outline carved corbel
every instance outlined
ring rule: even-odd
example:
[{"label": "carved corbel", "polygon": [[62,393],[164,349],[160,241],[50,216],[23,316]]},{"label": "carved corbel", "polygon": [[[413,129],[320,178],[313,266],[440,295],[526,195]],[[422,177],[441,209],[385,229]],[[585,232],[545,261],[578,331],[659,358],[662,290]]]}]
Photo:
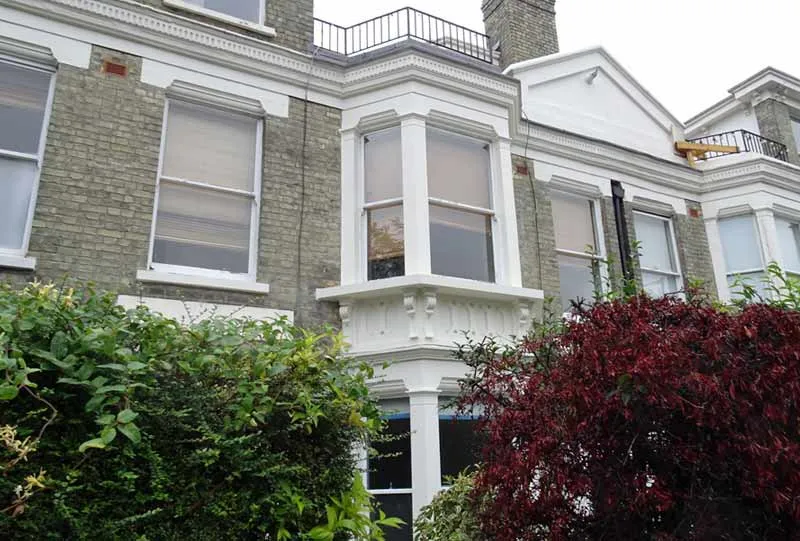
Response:
[{"label": "carved corbel", "polygon": [[418,334],[416,328],[416,307],[417,303],[416,292],[410,291],[404,293],[404,297],[403,301],[405,310],[409,320],[409,339],[414,340],[418,338]]},{"label": "carved corbel", "polygon": [[433,317],[436,311],[438,299],[437,293],[434,291],[427,291],[424,293],[426,318],[425,327],[425,339],[432,339],[435,337]]}]

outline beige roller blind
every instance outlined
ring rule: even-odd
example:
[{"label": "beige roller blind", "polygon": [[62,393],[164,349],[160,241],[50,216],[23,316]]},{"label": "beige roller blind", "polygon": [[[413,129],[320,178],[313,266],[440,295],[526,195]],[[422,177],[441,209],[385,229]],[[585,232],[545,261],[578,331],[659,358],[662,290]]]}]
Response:
[{"label": "beige roller blind", "polygon": [[491,209],[490,182],[490,162],[488,145],[483,142],[449,134],[440,130],[427,129],[427,170],[430,197],[488,209]]},{"label": "beige roller blind", "polygon": [[365,196],[366,203],[402,197],[402,171],[401,136],[400,127],[385,130],[367,135],[364,140]]},{"label": "beige roller blind", "polygon": [[250,117],[172,101],[169,106],[162,172],[163,176],[171,177],[252,192],[254,184],[257,130],[257,119]]},{"label": "beige roller blind", "polygon": [[596,251],[596,239],[591,201],[585,199],[552,193],[551,198],[552,210],[557,248],[577,252],[586,252],[587,246],[592,248]]}]

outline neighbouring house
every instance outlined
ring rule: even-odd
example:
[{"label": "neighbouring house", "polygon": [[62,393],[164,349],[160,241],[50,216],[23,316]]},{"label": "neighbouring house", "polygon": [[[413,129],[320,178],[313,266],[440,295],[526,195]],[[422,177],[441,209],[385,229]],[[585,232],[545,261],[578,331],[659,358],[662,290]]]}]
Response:
[{"label": "neighbouring house", "polygon": [[[256,318],[285,316],[304,326],[332,323],[344,330],[354,357],[384,366],[372,389],[390,411],[389,430],[411,436],[386,445],[398,455],[369,465],[368,485],[390,513],[409,521],[458,470],[470,463],[471,422],[444,406],[456,393],[465,368],[450,356],[465,330],[477,335],[521,336],[552,296],[566,309],[571,298],[587,298],[611,276],[633,275],[654,296],[676,292],[696,278],[724,300],[736,275],[758,278],[772,260],[800,274],[800,80],[769,67],[731,89],[728,97],[684,123],[674,117],[602,48],[559,53],[553,0],[484,0],[486,36],[409,7],[347,28],[313,18],[313,0],[0,0],[0,279],[13,281],[78,279],[120,292],[121,305],[145,304],[179,318],[234,312]],[[639,246],[638,266],[626,263],[633,246]],[[410,539],[409,529],[390,534],[390,539]]]}]

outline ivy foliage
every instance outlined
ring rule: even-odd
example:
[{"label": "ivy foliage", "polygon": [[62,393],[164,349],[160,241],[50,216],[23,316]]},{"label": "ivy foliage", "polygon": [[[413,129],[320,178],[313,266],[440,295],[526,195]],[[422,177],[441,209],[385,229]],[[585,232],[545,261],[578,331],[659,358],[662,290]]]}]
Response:
[{"label": "ivy foliage", "polygon": [[[0,539],[217,540],[221,539],[330,540],[356,535],[359,539],[384,539],[380,527],[369,519],[370,499],[354,472],[353,446],[368,441],[380,428],[380,414],[366,387],[371,370],[342,356],[340,337],[332,332],[308,333],[287,323],[215,318],[184,326],[142,307],[128,311],[116,305],[114,295],[32,284],[22,291],[0,286]],[[398,522],[381,516],[383,527]]]}]

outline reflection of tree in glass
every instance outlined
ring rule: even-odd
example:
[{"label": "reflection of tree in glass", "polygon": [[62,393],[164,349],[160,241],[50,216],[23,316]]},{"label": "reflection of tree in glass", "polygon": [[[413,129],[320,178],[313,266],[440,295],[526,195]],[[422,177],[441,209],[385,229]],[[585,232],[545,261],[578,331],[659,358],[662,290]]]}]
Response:
[{"label": "reflection of tree in glass", "polygon": [[396,216],[382,220],[370,215],[368,256],[369,266],[369,280],[404,275],[404,255],[403,222],[402,217]]}]

